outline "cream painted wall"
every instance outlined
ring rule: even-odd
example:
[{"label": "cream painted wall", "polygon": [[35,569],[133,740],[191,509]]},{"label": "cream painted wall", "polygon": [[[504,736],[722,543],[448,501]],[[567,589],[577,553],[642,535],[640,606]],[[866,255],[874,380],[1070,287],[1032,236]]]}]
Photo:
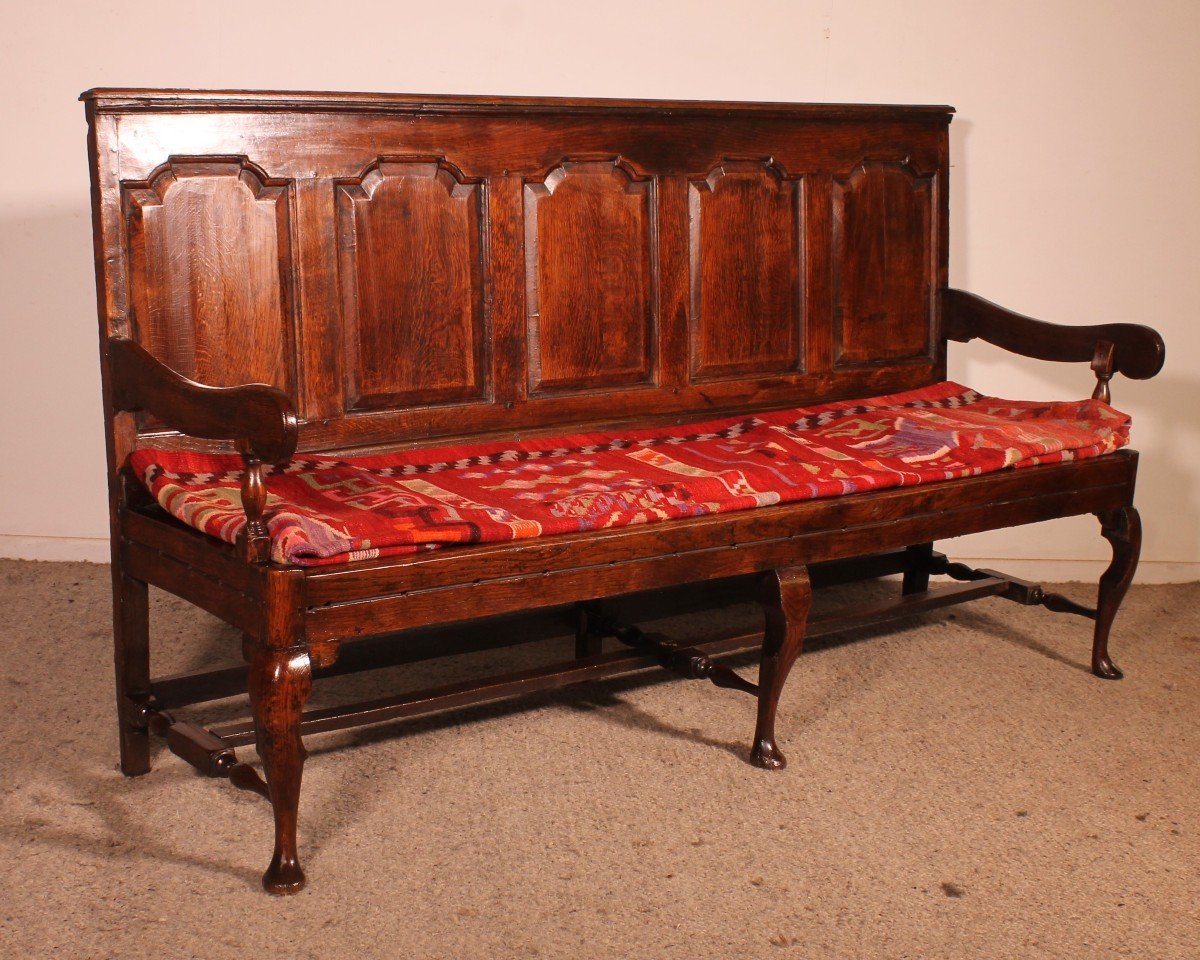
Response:
[{"label": "cream painted wall", "polygon": [[[1168,367],[1154,382],[1115,382],[1116,403],[1135,416],[1135,445],[1143,452],[1140,500],[1147,526],[1142,579],[1200,578],[1200,232],[1200,71],[1196,54],[1200,9],[1197,0],[1019,0],[923,0],[801,3],[778,0],[555,4],[518,0],[443,4],[390,2],[258,4],[212,0],[203,5],[67,2],[40,5],[8,1],[0,19],[0,132],[0,402],[0,555],[53,559],[106,559],[106,522],[83,112],[74,97],[94,85],[328,89],[635,97],[952,103],[960,109],[953,130],[951,282],[1032,315],[1063,322],[1143,321],[1157,326],[1168,340]],[[1059,559],[1036,567],[1038,576],[1095,576],[1105,548],[1090,517],[970,538],[952,548],[960,557]],[[1088,372],[1016,360],[976,344],[953,351],[952,375],[990,393],[1028,398],[1080,397],[1091,389]]]}]

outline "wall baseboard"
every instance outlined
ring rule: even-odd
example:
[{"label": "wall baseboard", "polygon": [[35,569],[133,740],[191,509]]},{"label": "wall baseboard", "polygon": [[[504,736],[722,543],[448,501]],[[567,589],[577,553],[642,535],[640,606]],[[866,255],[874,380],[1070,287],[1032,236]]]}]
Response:
[{"label": "wall baseboard", "polygon": [[[951,553],[951,559],[963,562],[973,567],[989,568],[1034,582],[1056,583],[1071,582],[1097,583],[1108,561],[1063,559],[1012,558],[980,558],[962,557]],[[1186,583],[1200,580],[1200,562],[1155,561],[1143,559],[1139,564],[1134,583],[1142,584]]]},{"label": "wall baseboard", "polygon": [[[83,538],[0,534],[0,558],[43,561],[76,561],[104,563],[109,562],[109,543],[107,538]],[[1106,561],[1063,559],[998,558],[976,558],[953,555],[952,559],[959,560],[972,566],[997,569],[1021,578],[1039,582],[1097,582],[1106,565]],[[1200,581],[1200,562],[1182,562],[1143,560],[1139,566],[1135,582],[1145,584],[1178,583]]]},{"label": "wall baseboard", "polygon": [[0,534],[0,558],[43,561],[78,561],[100,563],[108,563],[110,559],[109,537],[93,538]]}]

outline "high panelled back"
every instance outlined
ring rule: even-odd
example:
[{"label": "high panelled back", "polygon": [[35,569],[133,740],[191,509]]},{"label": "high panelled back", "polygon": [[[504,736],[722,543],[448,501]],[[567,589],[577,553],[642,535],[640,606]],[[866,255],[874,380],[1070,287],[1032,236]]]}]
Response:
[{"label": "high panelled back", "polygon": [[947,107],[759,105],[98,90],[88,94],[103,333],[131,335],[179,373],[212,385],[270,382],[293,395],[302,419],[301,449],[330,449],[642,419],[693,417],[911,388],[944,376],[938,305],[946,281]]}]

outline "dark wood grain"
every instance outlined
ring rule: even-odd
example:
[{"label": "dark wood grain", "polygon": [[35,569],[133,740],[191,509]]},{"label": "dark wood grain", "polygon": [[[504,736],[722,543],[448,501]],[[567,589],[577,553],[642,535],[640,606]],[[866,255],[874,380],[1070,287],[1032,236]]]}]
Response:
[{"label": "dark wood grain", "polygon": [[660,633],[647,633],[635,624],[625,623],[599,609],[598,605],[583,605],[588,630],[599,636],[613,636],[621,643],[650,655],[663,667],[676,675],[689,679],[704,679],[721,688],[734,689],[757,696],[759,691],[758,686],[731,669],[715,662],[703,651],[693,646],[687,646]]},{"label": "dark wood grain", "polygon": [[261,596],[243,594],[220,580],[207,576],[199,569],[187,563],[134,541],[127,540],[121,544],[119,566],[132,577],[176,595],[241,630],[257,635],[263,633],[265,620]]},{"label": "dark wood grain", "polygon": [[518,114],[550,113],[559,116],[577,116],[591,119],[617,116],[665,116],[683,118],[699,115],[722,118],[745,116],[817,120],[876,121],[926,115],[933,123],[943,123],[955,110],[946,105],[802,103],[503,96],[293,91],[166,89],[96,87],[83,92],[79,100],[93,104],[100,113],[172,112],[182,109],[282,113],[293,111],[332,113],[440,113],[489,116],[508,111]]},{"label": "dark wood grain", "polygon": [[[588,624],[585,604],[564,605],[523,612],[513,617],[453,623],[438,627],[421,626],[401,633],[377,635],[342,643],[335,662],[314,674],[322,678],[561,637],[564,629],[575,631],[577,657],[593,656],[603,651],[603,639]],[[620,609],[629,608],[648,621],[754,601],[758,594],[758,578],[752,575],[684,585],[679,588],[621,595],[612,602]],[[151,699],[163,710],[245,694],[247,689],[246,667],[240,664],[155,677],[150,686]],[[814,590],[910,572],[916,568],[912,553],[905,549],[813,564],[809,569]],[[193,532],[155,523],[154,527],[184,534]],[[930,560],[922,554],[919,567],[928,574]]]},{"label": "dark wood grain", "polygon": [[[691,319],[691,372],[694,379],[720,378],[749,373],[784,373],[804,370],[802,219],[803,183],[771,163],[730,160],[689,184]],[[756,324],[746,324],[749,313],[757,316]]]},{"label": "dark wood grain", "polygon": [[106,346],[113,407],[115,411],[143,411],[152,414],[154,422],[168,425],[194,437],[233,441],[243,458],[244,468],[240,491],[246,522],[238,536],[237,545],[244,558],[253,563],[265,563],[269,559],[270,539],[264,516],[267,495],[263,474],[263,461],[286,462],[295,450],[297,439],[297,419],[291,400],[277,388],[262,384],[219,387],[196,383],[177,374],[134,341],[121,337],[112,337]]},{"label": "dark wood grain", "polygon": [[[781,768],[775,725],[780,696],[804,637],[990,595],[1094,617],[1093,671],[1119,677],[1107,652],[1110,629],[1136,566],[1141,527],[1132,503],[1138,457],[1133,453],[749,511],[304,569],[270,563],[265,468],[300,451],[337,454],[664,424],[909,390],[945,379],[947,340],[983,339],[1029,357],[1089,363],[1105,400],[1112,375],[1151,377],[1163,366],[1163,340],[1150,329],[1121,323],[1068,329],[1023,317],[948,287],[949,107],[714,103],[401,95],[109,89],[85,92],[113,554],[114,634],[122,771],[147,771],[152,731],[197,768],[269,797],[275,822],[274,854],[263,885],[276,894],[302,887],[297,828],[305,735],[614,675],[656,663],[759,696],[752,762]],[[1082,513],[1097,513],[1114,552],[1094,612],[1026,581],[952,563],[933,551],[933,540]],[[547,621],[577,610],[574,662],[360,704],[303,711],[314,677],[545,636]],[[129,470],[129,456],[141,445],[236,449],[242,454],[245,528],[236,546],[216,542],[164,514]],[[239,629],[246,666],[152,680],[146,587],[165,589]],[[765,632],[684,644],[621,622],[616,635],[646,649],[605,653],[592,605],[651,612],[704,607],[764,581]],[[809,623],[812,586],[903,572],[900,598]],[[248,690],[253,720],[205,730],[166,709]],[[710,658],[762,639],[758,686]],[[232,745],[257,741],[266,781],[233,754]],[[930,589],[931,573],[963,580],[947,590]],[[529,615],[527,631],[486,618]]]},{"label": "dark wood grain", "polygon": [[114,656],[121,770],[127,776],[137,776],[150,771],[149,734],[140,709],[150,695],[149,620],[147,583],[136,578],[120,564],[112,564],[113,584]]},{"label": "dark wood grain", "polygon": [[862,162],[847,176],[834,178],[833,282],[835,355],[837,366],[875,365],[894,360],[916,359],[930,356],[933,338],[931,300],[935,294],[936,211],[932,175],[918,175],[909,162],[871,160]]},{"label": "dark wood grain", "polygon": [[[365,701],[305,711],[301,721],[301,733],[308,735],[407,718],[609,678],[659,665],[659,653],[650,651],[632,651],[620,649],[494,677],[454,682],[432,688]],[[990,577],[968,583],[936,588],[917,596],[825,613],[809,619],[804,639],[824,638],[850,630],[872,627],[984,597],[1004,595],[1009,581]],[[761,647],[765,635],[760,629],[748,633],[727,629],[709,629],[688,641],[692,649],[710,658]],[[231,747],[255,742],[256,735],[253,720],[221,723],[210,731]]]},{"label": "dark wood grain", "polygon": [[220,583],[233,592],[261,601],[265,596],[267,572],[264,568],[246,563],[234,546],[218,542],[168,515],[154,502],[143,506],[144,513],[135,508],[123,508],[117,516],[123,538],[117,543],[118,549],[125,543],[135,543],[155,553],[169,558],[209,579]]},{"label": "dark wood grain", "polygon": [[346,341],[346,411],[484,398],[486,392],[489,356],[485,308],[486,197],[480,181],[466,176],[445,158],[390,158],[375,162],[362,176],[338,183],[340,264]]},{"label": "dark wood grain", "polygon": [[275,823],[275,840],[273,856],[262,880],[264,889],[273,894],[293,894],[303,888],[306,879],[298,858],[297,824],[303,767],[307,754],[300,731],[301,713],[311,692],[313,665],[319,660],[311,646],[305,645],[301,616],[305,602],[303,573],[295,569],[274,569],[268,576],[265,629],[260,637],[247,635],[244,651],[249,662],[248,685],[259,757],[262,763]]},{"label": "dark wood grain", "polygon": [[170,368],[187,377],[215,386],[268,382],[294,394],[295,383],[292,342],[294,322],[291,232],[288,181],[272,179],[243,157],[211,157],[188,159],[172,157],[156,168],[145,181],[122,182],[129,242],[131,319],[134,336]]},{"label": "dark wood grain", "polygon": [[904,595],[921,593],[928,589],[932,560],[934,555],[933,542],[909,545],[907,549],[910,565],[904,572],[902,586],[902,591]]},{"label": "dark wood grain", "polygon": [[759,680],[757,721],[751,753],[751,761],[757,766],[767,769],[780,769],[786,765],[786,759],[776,743],[775,726],[778,703],[789,672],[802,647],[812,600],[812,588],[807,568],[803,566],[786,566],[770,571],[763,580],[763,606],[766,622]]},{"label": "dark wood grain", "polygon": [[1160,371],[1165,361],[1165,345],[1161,335],[1151,328],[1139,324],[1115,323],[1085,326],[1068,326],[1032,319],[1005,309],[976,295],[959,290],[949,289],[943,295],[946,335],[949,339],[965,342],[978,338],[1016,354],[1042,360],[1068,362],[1092,362],[1096,355],[1098,343],[1112,343],[1111,369],[1133,379],[1149,379]]},{"label": "dark wood grain", "polygon": [[249,696],[254,713],[257,749],[262,761],[275,821],[275,845],[272,859],[263,877],[263,886],[269,893],[284,894],[300,892],[305,883],[305,876],[299,862],[297,847],[297,824],[302,773],[306,752],[301,738],[299,720],[302,708],[311,690],[311,661],[305,650],[275,650],[264,647],[256,653],[250,667]]},{"label": "dark wood grain", "polygon": [[525,242],[530,391],[543,393],[649,382],[653,378],[657,291],[656,235],[658,210],[654,179],[619,159],[566,160],[540,179],[525,182]]},{"label": "dark wood grain", "polygon": [[1133,579],[1140,555],[1142,536],[1140,514],[1131,504],[1098,513],[1103,535],[1112,548],[1112,561],[1102,575],[1099,586],[1092,656],[1092,672],[1101,679],[1120,679],[1123,675],[1110,658],[1108,644],[1112,625],[1124,597]]},{"label": "dark wood grain", "polygon": [[[947,110],[698,107],[679,114],[653,103],[610,112],[588,104],[466,103],[347,97],[340,109],[316,107],[338,98],[233,97],[254,109],[222,111],[223,97],[111,94],[88,98],[98,137],[94,168],[102,250],[98,263],[105,335],[132,338],[178,372],[221,386],[265,379],[291,396],[299,417],[299,450],[319,451],[521,433],[536,429],[690,417],[892,392],[940,380],[944,368],[935,351],[849,367],[835,363],[829,297],[836,270],[844,300],[856,284],[874,282],[857,253],[835,259],[834,177],[849,177],[860,166],[920,170],[921,180],[899,174],[897,196],[920,194],[931,235],[923,241],[933,261],[943,262],[948,245],[928,171],[943,173]],[[884,233],[899,251],[908,213],[864,202],[851,214],[855,250]],[[137,216],[168,212],[170,223],[149,225],[147,255],[122,240]],[[921,328],[904,336],[923,345],[936,320],[933,301],[918,318],[910,301],[896,316]],[[121,429],[162,441],[163,423],[144,419]],[[231,323],[229,357],[204,344]],[[138,303],[151,295],[179,308],[155,308],[151,325]],[[234,244],[211,226],[228,224]],[[243,290],[259,291],[241,307]]]},{"label": "dark wood grain", "polygon": [[293,404],[286,394],[274,386],[259,383],[231,386],[214,386],[191,381],[158,360],[142,346],[127,338],[113,337],[105,344],[110,372],[113,411],[144,411],[152,414],[156,420],[192,437],[243,442],[250,453],[269,462],[286,462],[295,450],[297,439],[297,419]]}]

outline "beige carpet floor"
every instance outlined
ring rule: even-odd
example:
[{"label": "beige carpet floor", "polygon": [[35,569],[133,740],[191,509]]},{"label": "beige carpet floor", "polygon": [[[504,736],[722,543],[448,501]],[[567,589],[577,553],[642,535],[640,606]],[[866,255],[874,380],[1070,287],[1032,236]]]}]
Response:
[{"label": "beige carpet floor", "polygon": [[[148,777],[126,780],[115,770],[106,567],[1,561],[0,577],[0,955],[4,958],[509,958],[1195,958],[1200,956],[1200,584],[1134,588],[1118,621],[1113,653],[1128,679],[1107,684],[1087,674],[1088,623],[995,599],[818,645],[799,661],[786,694],[779,726],[791,765],[781,773],[760,772],[743,759],[753,723],[751,699],[704,684],[642,676],[420,721],[312,738],[302,806],[301,838],[310,887],[294,899],[269,899],[257,886],[270,849],[269,811],[263,800],[203,777],[162,751]],[[154,603],[157,673],[197,667],[236,657],[236,637],[182,603],[160,596]],[[326,700],[551,657],[567,641],[329,681]],[[236,704],[220,704],[196,714],[205,720],[237,714]]]}]

